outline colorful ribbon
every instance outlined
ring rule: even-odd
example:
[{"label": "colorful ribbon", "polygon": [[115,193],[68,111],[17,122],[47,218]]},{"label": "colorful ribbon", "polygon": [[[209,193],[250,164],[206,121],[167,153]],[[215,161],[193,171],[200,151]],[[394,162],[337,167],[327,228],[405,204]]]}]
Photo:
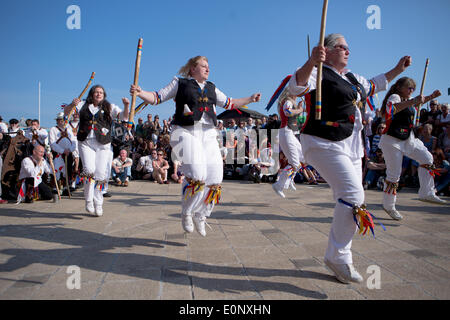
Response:
[{"label": "colorful ribbon", "polygon": [[[367,210],[365,205],[363,204],[359,206],[355,204],[353,205],[347,202],[342,199],[338,199],[339,202],[353,209],[353,218],[359,230],[359,234],[365,235],[369,228],[375,238],[374,229],[374,223],[372,219],[376,217]],[[380,224],[385,232],[386,230],[383,224]]]},{"label": "colorful ribbon", "polygon": [[430,175],[434,178],[436,174],[437,175],[439,176],[441,175],[439,171],[435,166],[434,164],[423,164],[419,166],[426,169],[427,169]]},{"label": "colorful ribbon", "polygon": [[183,187],[182,193],[185,197],[185,201],[189,195],[191,197],[193,196],[198,192],[203,190],[204,188],[205,183],[203,182],[190,179],[189,179],[187,184]]},{"label": "colorful ribbon", "polygon": [[210,204],[214,202],[215,204],[219,204],[219,199],[220,201],[222,189],[220,185],[215,185],[217,186],[210,186],[209,189],[210,189],[205,200],[204,199],[205,204]]},{"label": "colorful ribbon", "polygon": [[386,187],[384,191],[386,193],[390,194],[395,195],[397,194],[397,190],[399,185],[398,183],[391,182],[386,180]]}]

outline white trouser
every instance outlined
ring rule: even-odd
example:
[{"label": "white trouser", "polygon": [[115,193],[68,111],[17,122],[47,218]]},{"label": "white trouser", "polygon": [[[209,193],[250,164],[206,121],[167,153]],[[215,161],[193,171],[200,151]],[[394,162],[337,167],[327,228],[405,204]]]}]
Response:
[{"label": "white trouser", "polygon": [[[400,179],[402,168],[402,160],[404,155],[418,162],[419,165],[426,164],[433,164],[433,156],[424,145],[422,141],[414,137],[413,144],[408,144],[404,151],[396,147],[395,147],[383,140],[379,145],[383,153],[386,165],[386,181],[397,183]],[[420,186],[418,193],[419,197],[423,197],[435,194],[435,187],[433,178],[425,168],[419,166],[418,170],[418,174]],[[388,210],[395,209],[396,195],[384,192],[383,199],[383,207]]]},{"label": "white trouser", "polygon": [[276,183],[275,182],[273,186],[279,190],[288,189],[292,179],[295,177],[295,173],[289,177],[292,168],[296,173],[301,163],[305,161],[303,156],[302,149],[300,142],[289,127],[284,127],[279,130],[279,144],[281,150],[288,160],[288,164],[278,175],[278,179]]},{"label": "white trouser", "polygon": [[[172,156],[181,161],[181,165],[180,169],[184,174],[186,178],[181,189],[186,191],[181,195],[182,199],[182,214],[187,215],[191,215],[195,214],[203,216],[210,216],[215,203],[209,204],[204,203],[209,191],[209,186],[218,185],[223,181],[223,163],[217,138],[217,131],[214,127],[198,125],[182,127],[177,125],[171,133]],[[202,190],[191,195],[190,190],[185,188],[188,184],[188,179],[190,179],[204,183]]]},{"label": "white trouser", "polygon": [[84,141],[79,141],[79,148],[80,156],[83,166],[83,172],[93,176],[94,181],[85,183],[84,188],[84,197],[87,202],[92,202],[93,200],[95,206],[102,206],[103,202],[103,198],[102,191],[98,188],[95,187],[95,182],[100,183],[106,183],[108,178],[108,171],[111,171],[111,148],[110,144],[102,145],[94,138],[89,138]]},{"label": "white trouser", "polygon": [[305,157],[307,163],[314,167],[327,182],[330,186],[333,192],[333,196],[336,203],[334,210],[334,214],[328,241],[328,247],[325,254],[325,258],[336,264],[347,264],[352,263],[351,245],[353,236],[357,228],[356,224],[353,219],[353,213],[352,208],[338,202],[339,198],[349,203],[359,205],[364,204],[364,190],[362,184],[362,163],[360,158],[353,159],[346,155],[341,154],[331,150],[317,149],[309,149]]}]

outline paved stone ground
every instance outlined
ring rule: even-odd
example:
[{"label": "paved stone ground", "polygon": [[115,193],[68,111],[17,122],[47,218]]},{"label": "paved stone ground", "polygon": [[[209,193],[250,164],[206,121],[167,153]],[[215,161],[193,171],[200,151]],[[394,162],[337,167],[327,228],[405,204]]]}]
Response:
[{"label": "paved stone ground", "polygon": [[[316,186],[297,185],[297,191],[286,191],[287,199],[281,199],[273,192],[270,184],[256,184],[239,181],[225,181],[221,205],[217,206],[209,222],[213,230],[208,229],[206,239],[195,233],[185,236],[181,229],[179,209],[180,185],[163,185],[133,180],[128,188],[110,186],[112,198],[105,199],[104,216],[99,218],[86,214],[81,191],[74,192],[73,199],[62,199],[59,203],[41,202],[30,204],[0,204],[0,299],[146,299],[150,300],[249,299],[332,299],[450,299],[450,206],[436,205],[418,201],[415,190],[403,190],[399,195],[397,208],[406,218],[400,222],[391,220],[379,205],[382,195],[380,191],[366,191],[368,209],[386,226],[387,232],[376,226],[376,237],[355,235],[353,243],[354,264],[366,280],[362,284],[345,285],[337,282],[323,262],[334,205],[329,187],[324,184]],[[69,278],[68,267],[74,265],[80,268],[81,288],[71,290],[66,286]],[[368,289],[372,273],[366,272],[371,264],[380,267],[381,289]]]}]

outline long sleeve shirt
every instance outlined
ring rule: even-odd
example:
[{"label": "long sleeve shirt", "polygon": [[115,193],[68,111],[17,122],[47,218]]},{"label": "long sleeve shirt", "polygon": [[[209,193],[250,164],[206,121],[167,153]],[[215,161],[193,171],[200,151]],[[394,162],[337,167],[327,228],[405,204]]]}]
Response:
[{"label": "long sleeve shirt", "polygon": [[[333,141],[306,134],[301,134],[300,139],[302,143],[303,152],[306,154],[310,148],[330,149],[340,153],[346,154],[352,158],[360,158],[364,156],[364,148],[361,136],[361,131],[363,128],[361,111],[356,107],[354,127],[352,135],[345,139],[340,141]],[[367,94],[373,94],[387,89],[388,81],[383,73],[369,80],[359,75],[355,74],[354,75],[357,80],[364,88]],[[292,95],[300,95],[316,89],[317,68],[314,68],[310,76],[306,86],[298,86],[296,81],[295,72],[289,81],[288,86],[289,90]],[[344,72],[340,73],[334,68],[324,64],[323,68],[329,68],[338,74],[345,80],[351,83],[351,81],[344,75],[350,71],[345,69]],[[358,101],[362,100],[360,95],[358,92]]]}]

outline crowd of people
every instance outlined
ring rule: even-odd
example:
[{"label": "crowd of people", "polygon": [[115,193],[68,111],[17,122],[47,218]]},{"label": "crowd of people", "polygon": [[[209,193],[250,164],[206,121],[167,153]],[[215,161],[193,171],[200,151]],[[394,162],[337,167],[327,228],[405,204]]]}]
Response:
[{"label": "crowd of people", "polygon": [[[180,184],[184,182],[184,175],[180,170],[181,162],[171,158],[170,135],[172,131],[171,117],[160,122],[158,115],[147,114],[146,121],[140,117],[131,131],[127,130],[126,121],[114,121],[112,133],[112,154],[110,180],[116,186],[127,187],[132,180],[146,180],[161,184],[175,183]],[[270,141],[276,145],[278,140],[270,140],[271,129],[279,129],[281,122],[277,113],[259,118],[246,117],[218,120],[218,141],[223,159],[224,179],[248,180],[258,183],[265,182],[276,183],[277,173],[285,168],[287,164],[283,151],[278,148],[272,149]],[[37,119],[26,119],[27,127],[20,127],[18,119],[12,119],[6,124],[0,116],[0,146],[3,163],[6,156],[10,139],[15,137],[20,130],[24,132],[25,141],[29,140],[32,146],[40,145],[45,147],[51,140],[50,149],[55,153],[54,162],[56,178],[59,182],[60,194],[66,195],[80,186],[81,182],[77,175],[82,167],[80,163],[76,137],[78,126],[78,114],[65,126],[73,130],[67,130],[68,140],[62,139],[56,143],[65,127],[63,113],[56,116],[56,126],[48,130],[41,128]],[[419,126],[414,130],[415,134],[424,144],[433,156],[435,166],[438,170],[434,177],[437,194],[450,196],[450,138],[448,104],[439,104],[435,98],[429,104],[429,109],[425,108],[421,109]],[[382,150],[379,146],[380,139],[387,125],[380,109],[376,109],[372,117],[368,117],[364,133],[366,139],[363,178],[364,189],[377,189],[382,191],[386,173],[386,166]],[[404,187],[419,188],[419,183],[417,162],[404,155],[398,190]],[[316,184],[326,182],[312,166],[308,165],[297,171],[292,181],[296,183]],[[70,187],[65,187],[65,161],[58,154],[65,154],[72,165],[67,167],[70,178]],[[16,194],[21,188],[16,189],[9,194],[4,194],[1,202],[17,199]],[[300,129],[306,118],[306,111],[295,117]],[[24,148],[24,154],[32,155],[32,147]],[[6,183],[6,189],[10,190],[8,181],[3,182],[4,175],[2,175],[2,184]],[[20,167],[15,164],[16,173],[20,174]],[[106,196],[112,195],[104,189]],[[295,137],[299,138],[300,132]]]}]

